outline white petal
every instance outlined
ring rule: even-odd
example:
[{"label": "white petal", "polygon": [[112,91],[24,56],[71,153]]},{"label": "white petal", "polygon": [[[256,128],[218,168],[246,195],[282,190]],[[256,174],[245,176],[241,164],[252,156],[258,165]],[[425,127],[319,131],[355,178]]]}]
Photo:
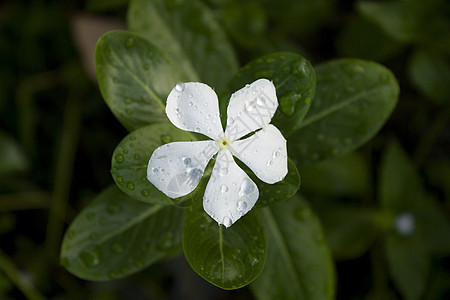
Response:
[{"label": "white petal", "polygon": [[174,89],[170,93],[167,99],[166,113],[171,122],[177,127],[184,130],[201,133],[213,139],[217,140],[223,133],[223,129],[220,120],[219,114],[218,99],[216,93],[206,84],[195,82],[190,82],[186,83],[178,83]]},{"label": "white petal", "polygon": [[255,174],[259,178],[263,181],[270,184],[280,181],[287,175],[287,157],[286,140],[278,129],[271,124],[269,124],[253,135],[243,140],[235,141],[231,144],[231,152],[251,169]]},{"label": "white petal", "polygon": [[259,79],[249,85],[248,85],[234,93],[231,97],[227,110],[227,124],[225,132],[226,136],[231,140],[235,140],[270,123],[271,120],[278,106],[278,101],[276,95],[276,90],[272,82],[266,79]]},{"label": "white petal", "polygon": [[154,151],[149,161],[147,171],[147,178],[153,185],[170,198],[177,198],[188,194],[193,191],[198,184],[203,174],[205,168],[211,158],[219,149],[216,141],[196,141],[194,142],[175,142],[163,145]]},{"label": "white petal", "polygon": [[204,209],[215,221],[228,227],[230,226],[249,211],[253,207],[259,196],[259,192],[257,186],[239,166],[235,162],[229,150],[221,150],[218,154],[211,176],[206,188],[203,200],[203,205]]}]

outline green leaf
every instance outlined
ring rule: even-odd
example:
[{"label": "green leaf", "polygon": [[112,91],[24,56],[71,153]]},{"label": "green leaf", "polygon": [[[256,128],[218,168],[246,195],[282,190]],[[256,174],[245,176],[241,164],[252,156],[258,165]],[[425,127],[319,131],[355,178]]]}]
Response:
[{"label": "green leaf", "polygon": [[409,300],[420,299],[424,291],[427,281],[429,266],[429,258],[426,251],[426,246],[421,238],[416,234],[409,236],[401,236],[395,233],[393,233],[386,238],[386,251],[389,268],[393,281],[405,299]]},{"label": "green leaf", "polygon": [[124,277],[140,270],[164,258],[177,253],[181,250],[181,233],[184,211],[175,207],[151,205],[137,201],[123,194],[116,186],[112,186],[103,192],[86,208],[80,213],[70,226],[64,237],[61,254],[61,263],[68,271],[81,278],[89,280],[101,281]]},{"label": "green leaf", "polygon": [[175,141],[189,141],[193,138],[188,132],[180,130],[169,123],[161,123],[146,126],[134,131],[126,136],[119,144],[116,148],[113,154],[111,166],[111,173],[116,183],[121,190],[133,198],[144,202],[158,204],[162,205],[173,204],[173,200],[166,196],[152,185],[147,179],[147,165],[152,154],[155,149],[164,144]]},{"label": "green leaf", "polygon": [[362,15],[382,28],[386,34],[390,35],[391,37],[400,42],[411,42],[416,36],[418,24],[418,20],[412,8],[408,3],[408,1],[387,1],[383,2],[365,1],[357,3],[357,9]]},{"label": "green leaf", "polygon": [[28,166],[28,161],[21,146],[14,139],[4,132],[0,130],[0,176],[5,175],[16,172],[20,172],[26,170]]},{"label": "green leaf", "polygon": [[412,56],[409,68],[411,78],[416,87],[426,96],[438,103],[444,104],[450,100],[450,85],[448,84],[450,81],[450,55],[446,55],[439,53],[435,53],[427,51],[417,50]]},{"label": "green leaf", "polygon": [[320,162],[316,164],[303,167],[301,169],[303,179],[302,186],[302,191],[316,194],[317,195],[324,195],[334,197],[350,196],[361,197],[368,193],[371,185],[369,167],[363,157],[357,153],[351,153],[343,156]]},{"label": "green leaf", "polygon": [[222,89],[237,69],[237,61],[233,50],[220,26],[211,11],[200,1],[174,0],[170,1],[162,0],[132,0],[128,12],[128,24],[130,29],[141,34],[165,52],[188,74],[189,81],[199,81],[199,79],[217,89]]},{"label": "green leaf", "polygon": [[258,299],[303,299],[314,300],[333,299],[335,286],[334,279],[334,269],[332,259],[318,219],[312,211],[306,201],[299,196],[295,196],[289,200],[262,210],[265,222],[268,242],[268,255],[265,269],[261,274],[251,285],[252,290]]},{"label": "green leaf", "polygon": [[272,205],[290,198],[297,192],[300,186],[300,175],[295,165],[291,159],[288,159],[288,173],[285,178],[281,181],[274,184],[269,184],[265,183],[253,176],[252,175],[252,179],[256,182],[259,188],[259,198],[257,202],[255,207],[259,208]]},{"label": "green leaf", "polygon": [[145,39],[136,34],[123,31],[113,31],[107,33],[100,38],[97,45],[95,56],[96,69],[99,85],[104,99],[118,120],[130,131],[134,130],[148,124],[168,121],[165,112],[165,104],[167,96],[179,81],[185,81],[188,77],[183,73],[178,64],[172,61],[160,50]]},{"label": "green leaf", "polygon": [[446,213],[444,208],[439,205],[433,197],[427,197],[421,204],[421,212],[419,216],[418,222],[421,228],[423,235],[424,243],[427,247],[429,253],[440,256],[446,256],[450,255],[450,240],[448,237],[450,233],[450,221]]},{"label": "green leaf", "polygon": [[376,134],[386,121],[393,110],[397,101],[399,90],[398,84],[394,76],[388,69],[374,62],[354,59],[339,59],[322,64],[315,68],[317,77],[316,95],[307,116],[300,126],[299,130],[294,133],[295,140],[291,139],[288,144],[290,157],[297,163],[311,164],[330,157],[347,153],[352,151],[367,141]]},{"label": "green leaf", "polygon": [[230,227],[219,226],[211,217],[204,212],[201,201],[197,201],[197,203],[187,209],[183,232],[183,248],[187,260],[195,272],[211,283],[224,289],[236,289],[245,286],[256,278],[263,269],[266,258],[266,238],[263,224],[258,210],[253,210],[240,219]]},{"label": "green leaf", "polygon": [[336,40],[336,45],[339,56],[346,57],[355,57],[378,61],[385,61],[391,58],[397,54],[404,48],[402,44],[394,40],[379,27],[371,21],[359,16],[350,18]]},{"label": "green leaf", "polygon": [[411,211],[420,212],[420,203],[424,201],[424,192],[421,180],[414,166],[404,151],[397,142],[391,142],[388,146],[384,154],[381,165],[379,184],[379,195],[382,208],[395,213],[399,213],[407,211]]},{"label": "green leaf", "polygon": [[124,7],[128,4],[129,0],[87,0],[85,5],[85,9],[88,11],[95,12],[103,12],[112,10],[116,10],[120,9]]},{"label": "green leaf", "polygon": [[[230,95],[234,92],[257,79],[261,78],[265,78],[273,81],[279,102],[279,106],[277,111],[271,121],[283,134],[287,138],[291,133],[297,129],[308,111],[314,96],[315,84],[315,75],[314,70],[310,63],[303,57],[294,53],[275,53],[260,57],[250,62],[239,71],[227,86],[227,90]],[[221,106],[223,110],[228,103],[229,97],[222,97]]]},{"label": "green leaf", "polygon": [[325,229],[327,240],[334,257],[341,260],[357,258],[361,256],[369,249],[376,237],[376,227],[372,219],[374,212],[370,210],[346,207],[328,207],[325,211],[319,212],[322,221]]}]

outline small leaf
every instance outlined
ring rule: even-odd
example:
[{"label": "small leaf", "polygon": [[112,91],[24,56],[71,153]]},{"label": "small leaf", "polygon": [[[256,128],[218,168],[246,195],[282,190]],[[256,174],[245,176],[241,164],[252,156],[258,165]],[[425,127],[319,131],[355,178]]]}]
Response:
[{"label": "small leaf", "polygon": [[115,186],[111,186],[103,192],[85,209],[77,217],[70,226],[64,237],[61,254],[61,263],[68,271],[83,279],[99,281],[121,278],[134,273],[164,258],[177,253],[181,250],[181,229],[184,211],[175,207],[151,205],[137,201],[125,195]]},{"label": "small leaf", "polygon": [[420,237],[416,234],[409,236],[401,236],[395,233],[393,233],[386,238],[386,250],[389,268],[393,281],[405,299],[409,300],[420,299],[424,291],[427,281],[430,261],[426,250],[426,246]]},{"label": "small leaf", "polygon": [[450,85],[448,84],[450,81],[450,55],[446,55],[438,53],[433,53],[421,50],[417,50],[413,55],[409,66],[410,70],[409,70],[411,78],[416,87],[426,96],[438,103],[444,104],[450,100]]},{"label": "small leaf", "polygon": [[263,56],[252,61],[242,68],[235,76],[228,85],[227,91],[230,92],[228,96],[222,98],[221,108],[224,109],[228,105],[229,95],[248,84],[259,78],[265,78],[273,81],[276,88],[277,97],[279,102],[279,106],[271,122],[282,132],[286,139],[293,131],[297,129],[308,111],[314,96],[315,82],[315,75],[314,70],[308,61],[301,56],[294,53],[276,53]]},{"label": "small leaf", "polygon": [[144,202],[158,204],[162,205],[173,204],[173,200],[169,198],[157,189],[147,179],[147,166],[150,158],[154,150],[160,146],[167,143],[177,141],[189,141],[192,137],[188,132],[180,130],[169,123],[161,123],[146,126],[132,132],[123,139],[116,148],[113,154],[111,166],[111,172],[114,179],[121,190],[133,198]]},{"label": "small leaf", "polygon": [[334,257],[337,259],[353,259],[361,256],[369,249],[376,237],[376,228],[372,218],[374,212],[369,210],[363,209],[344,207],[328,207],[325,211],[319,212],[320,216],[324,226],[327,239]]},{"label": "small leaf", "polygon": [[103,97],[113,113],[122,124],[130,131],[134,130],[148,124],[168,121],[165,112],[166,97],[179,81],[183,81],[187,79],[177,63],[170,61],[164,53],[145,39],[136,34],[123,31],[111,31],[102,36],[98,42],[95,55],[96,70],[99,84]]},{"label": "small leaf", "polygon": [[318,219],[304,199],[299,196],[295,196],[286,201],[268,208],[263,208],[263,216],[265,221],[268,243],[268,255],[265,269],[261,274],[250,286],[257,299],[304,299],[313,300],[334,299],[334,271],[332,259]]},{"label": "small leaf", "polygon": [[28,161],[25,155],[23,150],[17,142],[3,131],[0,131],[0,175],[6,175],[11,173],[24,171],[28,166]]},{"label": "small leaf", "polygon": [[291,159],[288,159],[288,173],[285,178],[281,181],[274,184],[267,184],[252,176],[252,180],[256,182],[259,188],[259,198],[256,203],[255,207],[259,208],[272,205],[290,198],[297,192],[300,186],[300,175],[295,165]]},{"label": "small leaf", "polygon": [[197,201],[194,205],[187,209],[183,232],[183,248],[187,260],[195,272],[211,283],[224,289],[236,289],[245,286],[256,278],[263,269],[266,258],[266,239],[261,217],[258,210],[252,210],[240,219],[230,227],[219,226],[213,219],[204,212],[201,201]]},{"label": "small leaf", "polygon": [[230,44],[211,11],[201,1],[189,1],[183,0],[177,1],[155,0],[151,1],[143,0],[132,0],[128,12],[128,24],[130,29],[141,34],[158,47],[166,52],[180,67],[188,75],[189,81],[199,81],[199,79],[213,87],[220,90],[237,70],[237,60]]},{"label": "small leaf", "polygon": [[307,116],[300,126],[299,130],[294,133],[295,137],[288,142],[289,151],[288,152],[296,163],[311,164],[330,157],[347,153],[357,148],[375,135],[386,121],[393,110],[397,101],[399,90],[398,84],[393,74],[386,68],[373,62],[354,59],[338,59],[316,66],[317,84],[316,95]]}]

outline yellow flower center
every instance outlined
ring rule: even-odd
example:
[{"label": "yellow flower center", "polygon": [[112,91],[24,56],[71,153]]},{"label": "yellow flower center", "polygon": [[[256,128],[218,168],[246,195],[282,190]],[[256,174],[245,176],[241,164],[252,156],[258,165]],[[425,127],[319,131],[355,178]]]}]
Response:
[{"label": "yellow flower center", "polygon": [[226,138],[220,138],[218,141],[219,147],[222,149],[228,149],[230,145],[230,141]]}]

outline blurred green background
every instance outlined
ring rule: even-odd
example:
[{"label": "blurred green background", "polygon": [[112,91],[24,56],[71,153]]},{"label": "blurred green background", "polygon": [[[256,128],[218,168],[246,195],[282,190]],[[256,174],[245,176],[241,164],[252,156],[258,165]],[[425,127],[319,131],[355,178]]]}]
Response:
[{"label": "blurred green background", "polygon": [[[450,4],[447,0],[409,1],[267,0],[207,0],[207,4],[225,29],[242,64],[258,56],[277,51],[292,51],[305,56],[313,65],[333,58],[354,57],[377,61],[391,69],[399,80],[402,93],[392,117],[377,136],[355,153],[311,167],[299,168],[302,178],[301,191],[315,208],[323,222],[331,248],[336,259],[338,299],[444,299],[450,296],[450,156]],[[0,299],[249,299],[253,297],[248,288],[232,291],[223,291],[207,283],[193,272],[182,257],[176,257],[128,278],[104,283],[87,282],[76,278],[59,265],[59,248],[64,230],[77,214],[97,193],[112,183],[109,171],[111,155],[116,145],[128,133],[114,117],[102,99],[96,83],[93,58],[96,40],[107,30],[126,29],[127,0],[48,1],[40,0],[20,1],[6,0],[0,6]],[[389,231],[403,211],[386,208],[387,186],[400,178],[398,194],[406,208],[418,192],[422,196],[419,211],[430,212],[421,222],[416,214],[413,224],[431,238],[419,240],[397,257],[389,245],[397,242]],[[402,254],[416,255],[427,263],[426,271],[401,266]],[[408,286],[424,285],[416,294],[406,291]]]}]

